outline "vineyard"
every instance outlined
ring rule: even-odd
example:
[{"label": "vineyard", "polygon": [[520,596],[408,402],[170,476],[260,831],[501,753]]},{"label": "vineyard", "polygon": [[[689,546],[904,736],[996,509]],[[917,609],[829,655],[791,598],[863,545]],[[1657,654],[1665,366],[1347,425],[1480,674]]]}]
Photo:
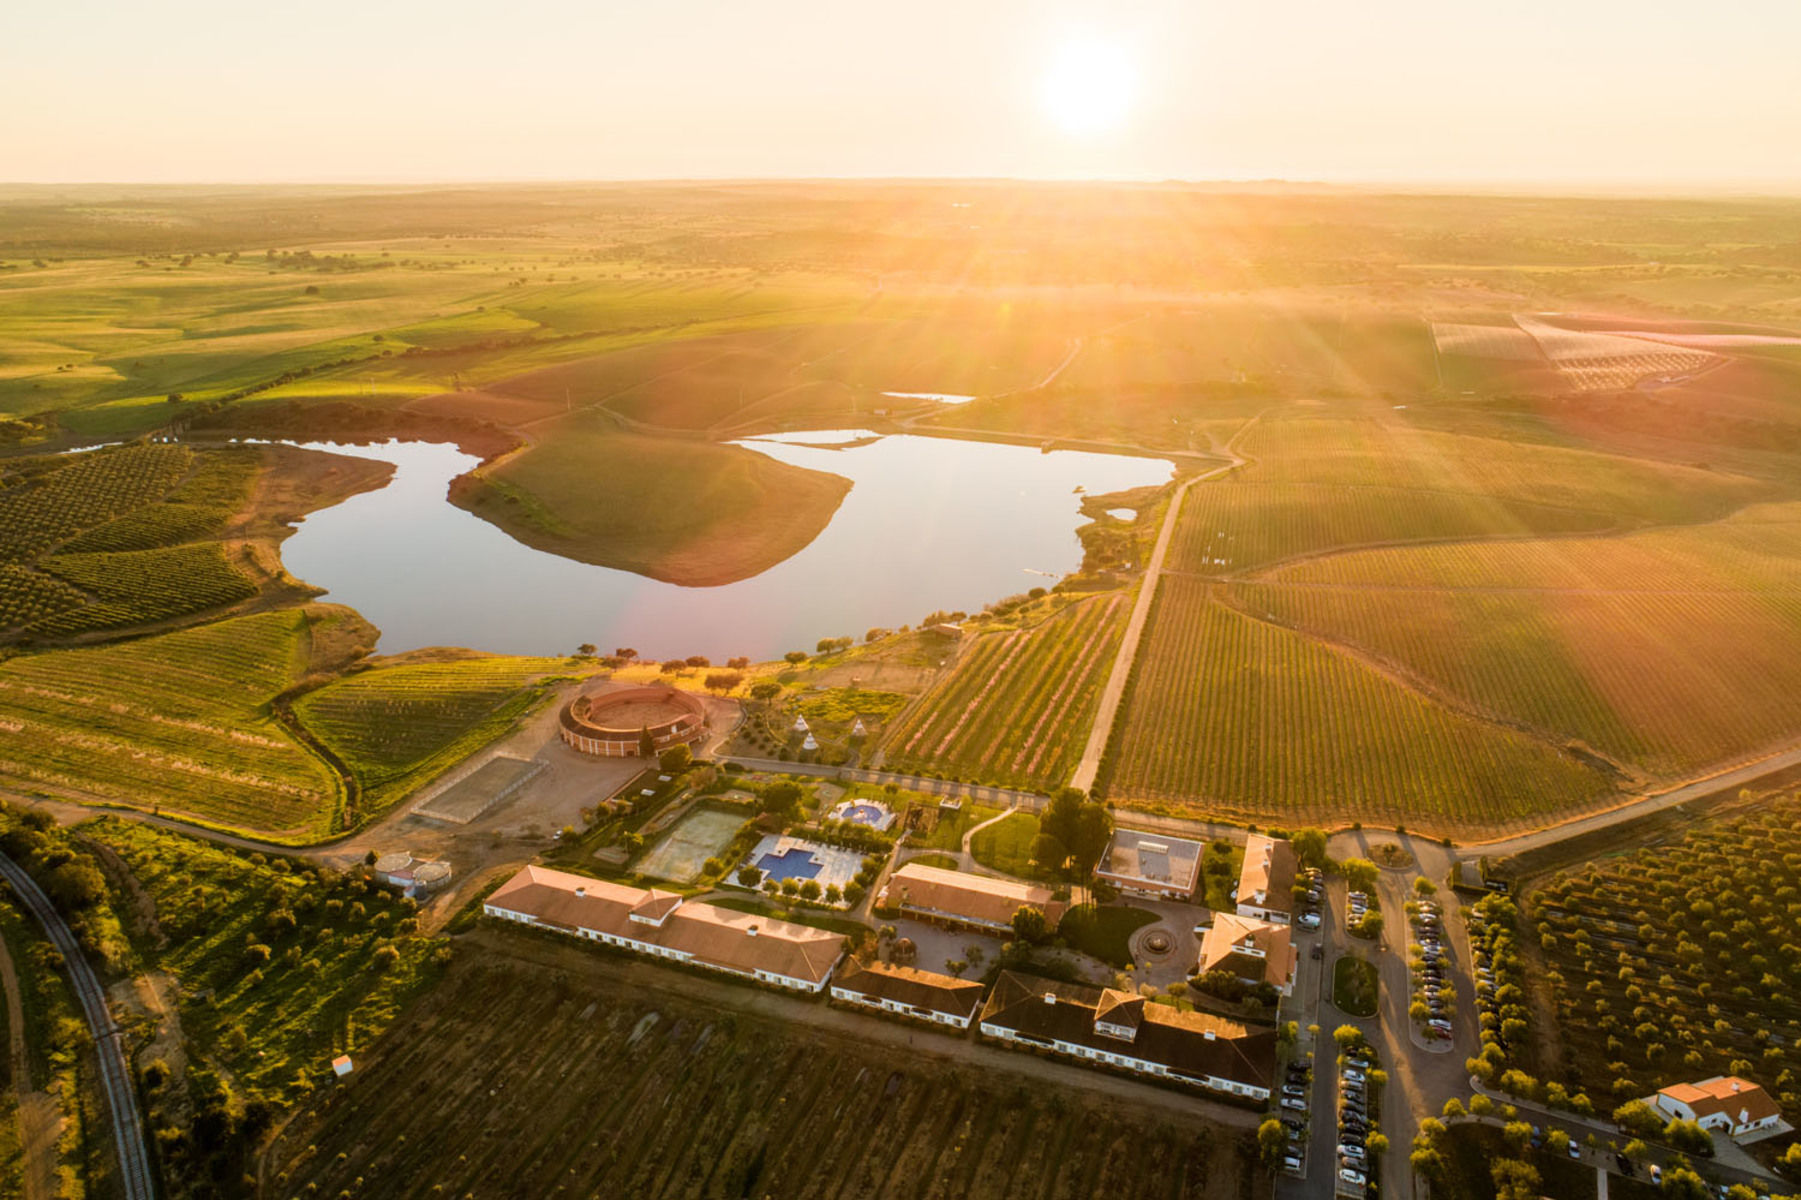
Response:
[{"label": "vineyard", "polygon": [[1109,798],[1241,819],[1336,823],[1353,818],[1458,834],[1521,827],[1542,816],[1593,806],[1612,790],[1607,777],[1526,736],[1450,711],[1345,654],[1227,608],[1202,580],[1170,576],[1162,581],[1101,780]]},{"label": "vineyard", "polygon": [[341,789],[331,772],[268,714],[270,699],[322,665],[313,661],[314,640],[368,638],[368,628],[349,610],[315,607],[242,617],[175,633],[99,648],[45,652],[0,663],[0,781],[24,793],[88,800],[176,815],[197,822],[289,842],[313,841],[333,830]]},{"label": "vineyard", "polygon": [[1791,1113],[1801,1107],[1801,962],[1792,943],[1801,912],[1792,882],[1801,872],[1801,795],[1792,793],[1764,803],[1755,811],[1698,827],[1685,836],[1561,874],[1526,895],[1527,941],[1540,960],[1531,973],[1547,988],[1555,1006],[1561,1052],[1539,1067],[1544,1079],[1618,1104],[1673,1082],[1732,1073],[1762,1084]]},{"label": "vineyard", "polygon": [[1494,535],[1594,530],[1611,524],[1607,517],[1584,511],[1462,493],[1394,488],[1291,484],[1260,484],[1234,478],[1193,487],[1184,502],[1170,549],[1169,570],[1216,575],[1233,574],[1293,556],[1372,543]]},{"label": "vineyard", "polygon": [[228,449],[198,453],[179,446],[151,444],[107,448],[83,454],[20,461],[0,492],[0,630],[32,638],[66,638],[84,632],[132,627],[227,606],[256,596],[257,586],[229,562],[220,543],[196,540],[215,534],[246,501],[261,458],[255,449]]},{"label": "vineyard", "polygon": [[[1074,1200],[1098,1195],[1193,1200],[1247,1196],[1256,1187],[1248,1140],[1198,1120],[959,1063],[960,1043],[927,1033],[919,1050],[864,1035],[878,1020],[807,1004],[805,1025],[750,1012],[758,994],[715,981],[503,935],[457,954],[448,978],[402,1018],[343,1086],[322,1094],[277,1136],[266,1157],[271,1197],[358,1195],[374,1184],[386,1196],[625,1196],[647,1199],[746,1197]],[[430,1103],[420,1103],[419,1086],[431,1081]]]},{"label": "vineyard", "polygon": [[56,637],[92,630],[118,629],[221,607],[254,597],[258,588],[229,562],[222,543],[201,542],[159,549],[104,553],[56,555],[44,561],[44,569],[98,599],[96,604],[47,617],[27,627],[26,633]]},{"label": "vineyard", "polygon": [[300,697],[293,707],[307,729],[346,763],[362,788],[359,817],[379,811],[509,730],[549,693],[541,681],[547,672],[568,666],[564,660],[484,658],[456,662],[411,664],[377,668],[351,675]]},{"label": "vineyard", "polygon": [[[1489,498],[1503,515],[1521,505],[1539,521],[1547,507],[1576,508],[1602,525],[1620,522],[1670,523],[1720,518],[1739,506],[1773,497],[1769,486],[1743,476],[1580,449],[1484,436],[1423,430],[1388,419],[1335,416],[1265,419],[1252,428],[1240,443],[1240,451],[1254,462],[1242,472],[1247,481],[1258,483],[1302,483],[1432,490]],[[1497,519],[1497,532],[1519,531],[1504,517]]]},{"label": "vineyard", "polygon": [[922,771],[1007,786],[1049,786],[1066,780],[1083,746],[1102,684],[1110,670],[1129,608],[1129,598],[1116,594],[1080,601],[1033,628],[982,635],[906,716],[891,726],[883,741],[884,765],[889,770]]},{"label": "vineyard", "polygon": [[1232,604],[1319,637],[1358,648],[1481,710],[1560,739],[1575,740],[1653,775],[1672,775],[1754,752],[1801,730],[1793,699],[1801,692],[1801,592],[1782,597],[1694,592],[1642,593],[1320,588],[1252,585],[1232,590]]}]

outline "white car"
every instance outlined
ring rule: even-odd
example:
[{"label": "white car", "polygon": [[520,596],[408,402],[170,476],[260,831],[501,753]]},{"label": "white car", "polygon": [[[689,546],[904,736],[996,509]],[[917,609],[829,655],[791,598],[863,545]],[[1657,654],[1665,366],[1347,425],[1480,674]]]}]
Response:
[{"label": "white car", "polygon": [[1339,1172],[1339,1178],[1345,1182],[1357,1186],[1362,1186],[1366,1184],[1366,1177],[1362,1172],[1349,1167],[1342,1167]]}]

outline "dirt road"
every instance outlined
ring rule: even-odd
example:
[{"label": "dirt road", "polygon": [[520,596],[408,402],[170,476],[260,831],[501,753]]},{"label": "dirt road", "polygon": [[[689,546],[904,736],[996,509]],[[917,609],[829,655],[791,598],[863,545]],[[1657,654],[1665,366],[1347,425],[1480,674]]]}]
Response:
[{"label": "dirt road", "polygon": [[1112,669],[1102,691],[1088,740],[1071,781],[1071,786],[1086,791],[1092,788],[1111,736],[1116,716],[1128,682],[1185,496],[1194,485],[1216,478],[1243,465],[1246,460],[1238,456],[1231,448],[1257,421],[1252,417],[1225,448],[1232,461],[1184,481],[1173,494],[1144,576]]}]

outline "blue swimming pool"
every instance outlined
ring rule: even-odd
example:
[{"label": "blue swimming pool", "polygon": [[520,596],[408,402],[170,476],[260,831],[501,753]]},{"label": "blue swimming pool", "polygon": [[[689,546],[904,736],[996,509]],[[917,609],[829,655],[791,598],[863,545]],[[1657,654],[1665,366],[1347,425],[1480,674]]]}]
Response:
[{"label": "blue swimming pool", "polygon": [[790,878],[803,880],[816,878],[822,870],[821,865],[811,852],[799,848],[791,847],[780,854],[764,854],[758,858],[756,865],[768,878],[779,882]]}]

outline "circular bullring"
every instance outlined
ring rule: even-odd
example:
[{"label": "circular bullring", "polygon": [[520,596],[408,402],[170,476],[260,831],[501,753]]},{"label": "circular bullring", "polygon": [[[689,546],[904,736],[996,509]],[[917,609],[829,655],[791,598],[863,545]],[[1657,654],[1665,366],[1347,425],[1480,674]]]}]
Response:
[{"label": "circular bullring", "polygon": [[640,755],[644,736],[648,732],[654,752],[697,740],[705,730],[706,710],[698,700],[672,688],[638,687],[580,696],[571,701],[561,712],[561,735],[566,744],[583,753],[613,758]]}]

